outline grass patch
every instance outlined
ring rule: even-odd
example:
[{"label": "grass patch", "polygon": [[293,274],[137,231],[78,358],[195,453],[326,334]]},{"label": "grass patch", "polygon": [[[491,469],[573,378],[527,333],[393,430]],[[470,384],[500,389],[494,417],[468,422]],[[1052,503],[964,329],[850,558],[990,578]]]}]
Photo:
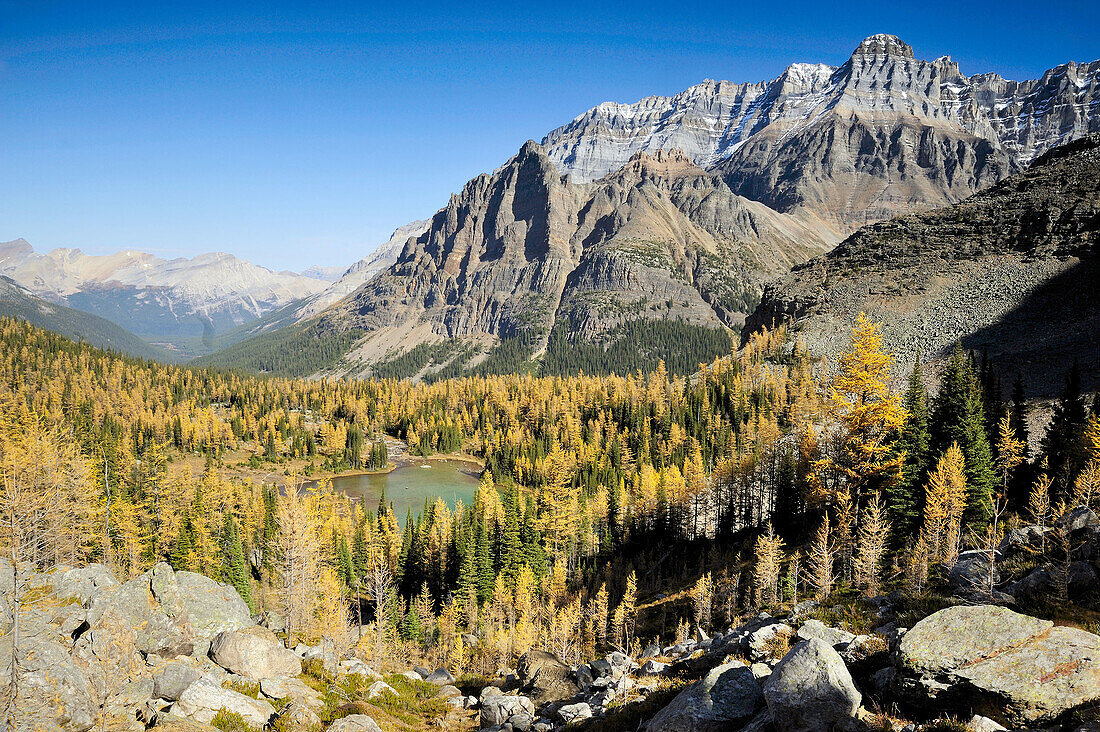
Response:
[{"label": "grass patch", "polygon": [[257,682],[252,682],[242,679],[227,679],[222,684],[222,688],[228,689],[249,697],[256,699],[260,699],[260,684]]},{"label": "grass patch", "polygon": [[238,713],[222,709],[214,717],[211,722],[211,726],[223,732],[260,732],[260,728],[250,725],[244,717]]},{"label": "grass patch", "polygon": [[866,634],[883,623],[876,614],[875,608],[856,592],[847,590],[832,593],[821,605],[812,610],[806,615],[806,619],[816,619],[828,626],[840,628],[856,634]]}]

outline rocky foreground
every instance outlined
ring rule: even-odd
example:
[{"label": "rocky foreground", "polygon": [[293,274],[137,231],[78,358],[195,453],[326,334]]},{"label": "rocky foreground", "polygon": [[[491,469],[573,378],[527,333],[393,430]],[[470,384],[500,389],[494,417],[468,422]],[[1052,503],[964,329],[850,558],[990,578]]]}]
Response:
[{"label": "rocky foreground", "polygon": [[[476,727],[497,732],[548,732],[566,727],[640,729],[650,732],[872,730],[914,730],[934,720],[961,720],[972,729],[1096,730],[1100,724],[1100,636],[1003,608],[1047,590],[1061,580],[1075,593],[1095,593],[1100,552],[1100,520],[1092,510],[1079,507],[1050,527],[1027,526],[1010,532],[994,556],[1005,566],[1016,563],[1052,530],[1073,537],[1074,553],[1062,571],[1048,562],[1030,562],[1019,579],[992,573],[996,587],[985,587],[989,554],[964,553],[950,576],[956,603],[922,618],[910,628],[901,627],[904,617],[913,617],[911,601],[899,592],[869,600],[878,626],[860,635],[821,621],[823,608],[808,600],[781,617],[763,613],[712,638],[698,629],[693,637],[665,648],[652,643],[636,659],[617,651],[586,664],[568,665],[551,653],[533,649],[488,686],[460,690],[448,670],[412,669],[385,679],[352,654],[339,654],[332,640],[288,649],[276,634],[281,623],[275,614],[253,617],[233,587],[162,564],[122,584],[101,564],[31,574],[22,594],[18,617],[16,693],[10,712],[16,730],[166,730],[257,729],[368,732],[394,727],[386,707],[404,703],[396,686],[410,685],[430,701],[434,724],[445,729]],[[10,665],[15,637],[11,599],[12,566],[0,561],[0,659],[5,661],[0,698],[11,699]],[[335,702],[329,687],[356,691]]]}]

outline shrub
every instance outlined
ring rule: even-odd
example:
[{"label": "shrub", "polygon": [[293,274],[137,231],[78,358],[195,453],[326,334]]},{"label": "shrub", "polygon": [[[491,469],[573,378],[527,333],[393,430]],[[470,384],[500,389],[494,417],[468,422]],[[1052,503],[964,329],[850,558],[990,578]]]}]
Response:
[{"label": "shrub", "polygon": [[257,682],[251,682],[244,679],[227,679],[222,683],[222,687],[255,699],[260,699],[260,684]]},{"label": "shrub", "polygon": [[241,714],[222,709],[214,717],[211,722],[211,726],[224,732],[259,732],[259,729],[249,724]]}]

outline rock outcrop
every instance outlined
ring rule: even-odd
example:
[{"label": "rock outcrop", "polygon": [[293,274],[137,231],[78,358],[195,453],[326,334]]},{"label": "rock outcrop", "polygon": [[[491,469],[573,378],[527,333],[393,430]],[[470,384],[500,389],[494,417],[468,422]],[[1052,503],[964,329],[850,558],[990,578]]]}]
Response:
[{"label": "rock outcrop", "polygon": [[931,212],[913,214],[862,228],[825,255],[795,268],[789,276],[767,286],[760,306],[747,321],[743,336],[781,322],[791,325],[811,353],[830,356],[846,346],[851,324],[861,310],[884,323],[884,345],[903,363],[910,363],[919,354],[941,356],[959,340],[966,347],[986,352],[995,365],[1022,371],[1026,384],[1041,397],[1059,393],[1066,365],[1078,358],[1089,380],[1100,364],[1100,294],[1092,284],[1100,269],[1100,134],[1093,134],[1040,157],[1030,168],[961,203]]},{"label": "rock outcrop", "polygon": [[954,203],[1022,168],[1045,151],[1100,128],[1100,62],[1068,63],[1047,71],[1040,79],[1015,83],[990,72],[967,77],[948,56],[929,61],[916,59],[910,46],[894,36],[883,34],[865,38],[842,66],[794,63],[772,82],[740,83],[708,80],[672,97],[648,97],[634,104],[603,103],[548,134],[543,142],[557,167],[577,181],[593,181],[621,167],[633,154],[679,147],[699,166],[720,170],[736,192],[782,211],[805,208],[847,230],[912,209]]},{"label": "rock outcrop", "polygon": [[895,682],[903,696],[916,705],[935,704],[932,708],[975,712],[1011,727],[1044,725],[1057,722],[1075,708],[1100,701],[1100,636],[1022,615],[1005,608],[987,605],[954,607],[942,610],[920,621],[902,637],[896,653],[897,676]]},{"label": "rock outcrop", "polygon": [[715,667],[702,679],[676,697],[646,725],[647,732],[715,732],[719,730],[734,729],[750,721],[764,704],[764,697],[753,673],[744,663],[735,661]]}]

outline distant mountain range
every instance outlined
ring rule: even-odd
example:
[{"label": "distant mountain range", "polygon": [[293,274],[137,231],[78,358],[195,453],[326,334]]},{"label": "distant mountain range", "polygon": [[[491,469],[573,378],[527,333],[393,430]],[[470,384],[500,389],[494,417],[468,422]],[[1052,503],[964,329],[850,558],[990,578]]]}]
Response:
[{"label": "distant mountain range", "polygon": [[134,356],[162,361],[174,360],[172,354],[156,348],[114,323],[94,315],[43,300],[9,278],[0,275],[0,316],[20,318],[36,326],[49,329],[76,341],[84,341],[94,346]]},{"label": "distant mountain range", "polygon": [[190,259],[182,258],[168,260],[140,251],[125,251],[110,255],[88,255],[77,249],[56,249],[44,254],[37,253],[28,242],[22,239],[0,244],[0,272],[42,299],[98,315],[157,345],[171,350],[184,357],[203,351],[203,339],[210,343],[214,337],[289,303],[324,290],[325,282],[290,272],[274,272],[224,253],[203,254]]},{"label": "distant mountain range", "polygon": [[[756,83],[704,82],[672,97],[649,97],[633,104],[602,103],[523,149],[491,174],[476,176],[430,219],[403,226],[373,254],[346,269],[313,267],[300,274],[267,270],[222,253],[169,261],[135,251],[95,258],[67,248],[39,255],[21,240],[0,245],[0,271],[42,299],[100,315],[183,357],[210,353],[199,362],[295,375],[436,377],[474,371],[619,371],[654,367],[659,359],[684,372],[728,349],[747,317],[752,328],[767,318],[802,317],[800,306],[784,300],[784,286],[803,294],[807,285],[796,277],[769,289],[762,310],[753,316],[766,284],[827,251],[862,225],[954,205],[1017,174],[1052,149],[1100,130],[1100,62],[1060,64],[1033,81],[1008,81],[993,72],[967,76],[947,56],[923,62],[896,36],[878,35],[864,39],[841,67],[796,62],[774,80]],[[891,225],[850,237],[834,257]],[[988,221],[996,238],[1000,220]]]},{"label": "distant mountain range", "polygon": [[[964,75],[948,57],[922,62],[900,38],[879,34],[863,40],[842,67],[795,63],[773,81],[747,85],[708,81],[673,97],[651,97],[631,105],[603,103],[522,150],[493,174],[475,177],[432,219],[429,229],[407,241],[394,264],[327,308],[297,311],[294,333],[264,334],[212,357],[219,364],[303,374],[438,376],[473,370],[622,370],[678,360],[683,368],[725,346],[713,334],[736,331],[757,305],[765,282],[826,251],[862,224],[959,202],[1021,170],[1047,150],[1100,129],[1100,62],[1060,65],[1034,81],[1010,82],[995,74]],[[294,365],[281,351],[305,350],[308,343],[314,356]]]}]

